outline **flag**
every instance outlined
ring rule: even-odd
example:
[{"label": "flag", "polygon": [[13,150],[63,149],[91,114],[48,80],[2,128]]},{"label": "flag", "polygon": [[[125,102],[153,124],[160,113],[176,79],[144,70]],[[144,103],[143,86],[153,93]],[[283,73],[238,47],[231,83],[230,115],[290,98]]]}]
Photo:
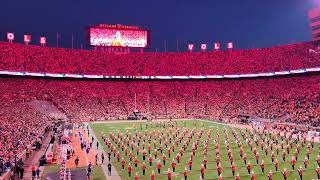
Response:
[{"label": "flag", "polygon": [[61,36],[60,33],[57,32],[56,37],[56,46],[58,49],[59,45],[59,40]]}]

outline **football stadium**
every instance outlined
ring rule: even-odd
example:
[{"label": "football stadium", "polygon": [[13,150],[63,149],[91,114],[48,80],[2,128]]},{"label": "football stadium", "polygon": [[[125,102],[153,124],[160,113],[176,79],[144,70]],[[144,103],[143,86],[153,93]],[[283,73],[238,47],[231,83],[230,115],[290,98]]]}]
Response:
[{"label": "football stadium", "polygon": [[[0,12],[6,20],[2,22],[0,41],[0,179],[47,180],[238,180],[320,180],[320,6],[320,2],[309,0],[302,5],[299,1],[275,1],[261,2],[264,7],[256,7],[257,2],[252,0],[244,2],[173,2],[165,0],[162,4],[145,3],[118,2],[74,3],[76,2],[32,2],[17,4],[8,1],[0,8]],[[185,12],[214,12],[226,11],[228,6],[231,17],[210,17],[183,19]],[[245,25],[255,24],[245,32],[250,34],[250,38],[241,33]],[[229,29],[231,23],[242,23],[237,30]],[[279,29],[286,27],[292,31],[282,35]],[[246,8],[251,9],[255,18],[245,12]],[[291,19],[294,13],[295,19],[285,23],[281,21]],[[209,30],[200,30],[207,27],[217,27]],[[116,13],[120,5],[123,13]],[[257,46],[250,44],[253,38]],[[181,38],[189,35],[191,40]],[[163,15],[163,6],[168,7]],[[269,34],[259,34],[270,30]],[[108,20],[115,23],[104,23]],[[260,25],[264,19],[266,24]],[[219,24],[220,29],[213,24]],[[267,15],[261,11],[268,11]]]}]

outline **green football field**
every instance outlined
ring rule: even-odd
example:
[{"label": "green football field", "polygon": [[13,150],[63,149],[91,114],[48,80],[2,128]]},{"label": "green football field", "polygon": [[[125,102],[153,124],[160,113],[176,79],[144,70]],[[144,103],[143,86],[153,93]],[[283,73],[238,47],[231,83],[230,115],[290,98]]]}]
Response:
[{"label": "green football field", "polygon": [[[117,136],[119,131],[125,137],[127,133],[135,136],[136,132],[143,134],[151,134],[152,140],[150,144],[153,147],[153,141],[156,137],[157,147],[159,147],[159,143],[158,138],[159,134],[163,133],[162,137],[171,138],[172,142],[168,147],[175,143],[176,138],[172,132],[178,129],[190,132],[194,127],[198,133],[203,128],[204,132],[200,139],[197,151],[193,160],[192,170],[188,172],[188,180],[198,180],[200,177],[200,169],[203,159],[204,142],[206,139],[208,130],[211,129],[211,137],[209,141],[209,146],[207,156],[208,161],[205,173],[205,179],[218,179],[216,159],[216,152],[214,144],[214,140],[216,137],[217,130],[219,133],[219,145],[222,168],[223,179],[229,180],[233,179],[230,162],[228,157],[226,143],[225,144],[226,136],[224,132],[224,126],[227,130],[230,141],[230,148],[233,154],[236,168],[236,174],[239,173],[241,180],[246,180],[251,179],[247,171],[247,167],[239,154],[239,148],[229,126],[212,122],[196,120],[190,121],[176,121],[174,127],[165,126],[154,123],[146,122],[139,122],[99,123],[91,123],[90,125],[104,149],[106,153],[110,151],[103,141],[101,134],[103,132],[108,139],[111,132]],[[316,160],[319,152],[318,144],[315,144],[311,151],[307,169],[304,166],[303,160],[306,156],[308,142],[301,148],[298,156],[298,160],[295,165],[295,170],[292,172],[291,162],[291,158],[294,154],[298,143],[294,142],[289,154],[286,155],[286,161],[282,162],[281,147],[278,156],[275,150],[275,145],[273,149],[276,158],[279,162],[279,167],[278,172],[275,172],[275,167],[270,158],[271,151],[269,146],[268,156],[266,156],[265,151],[260,148],[260,144],[256,145],[253,138],[256,138],[261,141],[261,136],[254,136],[258,134],[254,132],[252,137],[245,129],[241,130],[249,136],[246,137],[252,138],[253,145],[259,153],[259,164],[257,164],[254,154],[249,145],[240,133],[240,129],[234,129],[243,145],[243,150],[247,155],[249,161],[256,176],[256,179],[261,180],[268,179],[269,170],[273,171],[273,179],[283,180],[282,172],[285,167],[288,173],[288,180],[300,179],[297,170],[301,164],[303,168],[303,179],[308,180],[317,179],[317,175],[315,170],[317,166]],[[163,152],[167,158],[165,166],[162,163],[161,174],[157,174],[156,162],[159,161],[154,159],[151,167],[148,161],[149,156],[148,151],[145,161],[147,167],[145,176],[142,175],[142,141],[139,145],[140,151],[138,158],[139,162],[137,169],[134,165],[133,161],[131,162],[132,170],[131,178],[128,175],[127,169],[129,160],[129,155],[126,156],[124,152],[112,139],[111,142],[121,154],[124,158],[126,162],[124,171],[120,162],[118,162],[116,157],[111,156],[111,160],[122,179],[133,179],[136,172],[139,172],[139,179],[150,179],[152,170],[154,170],[157,179],[167,179],[167,171],[169,167],[172,172],[171,163],[173,157],[175,158],[187,137],[185,137],[182,141],[171,155],[169,159],[165,144],[163,139]],[[180,163],[177,163],[176,171],[173,175],[173,179],[184,179],[183,173],[186,166],[189,170],[188,164],[193,142],[198,138],[196,132],[181,158]],[[262,173],[260,166],[261,159],[265,161],[265,173]],[[162,160],[162,155],[159,150],[157,159]],[[270,139],[271,135],[263,135],[263,138]],[[134,158],[136,155],[136,147],[132,152]],[[281,136],[273,136],[281,142]],[[131,150],[131,142],[128,148],[129,153]],[[146,140],[146,150],[148,146],[148,140]],[[126,145],[125,140],[121,141]],[[152,147],[151,155],[154,151]]]}]

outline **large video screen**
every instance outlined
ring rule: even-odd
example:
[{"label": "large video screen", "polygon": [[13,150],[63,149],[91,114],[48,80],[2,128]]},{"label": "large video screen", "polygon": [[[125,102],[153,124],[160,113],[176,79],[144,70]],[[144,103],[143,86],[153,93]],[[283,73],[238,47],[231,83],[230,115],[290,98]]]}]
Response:
[{"label": "large video screen", "polygon": [[149,43],[148,40],[148,36],[149,32],[145,30],[139,30],[123,29],[101,28],[90,27],[89,30],[89,37],[90,45],[95,46],[104,46],[125,47],[131,47],[144,48],[148,47]]}]

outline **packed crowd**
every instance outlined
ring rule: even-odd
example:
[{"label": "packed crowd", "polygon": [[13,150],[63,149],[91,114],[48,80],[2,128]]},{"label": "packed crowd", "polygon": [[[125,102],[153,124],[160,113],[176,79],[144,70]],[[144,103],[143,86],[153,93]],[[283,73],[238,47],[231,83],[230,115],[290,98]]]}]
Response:
[{"label": "packed crowd", "polygon": [[[320,76],[316,74],[306,76],[274,78],[209,81],[200,80],[196,81],[76,81],[34,78],[20,78],[0,77],[0,105],[1,103],[0,116],[1,120],[0,127],[0,156],[4,159],[12,158],[12,155],[23,151],[30,141],[40,135],[49,122],[40,114],[31,109],[24,103],[34,100],[44,100],[52,103],[72,120],[126,119],[134,110],[138,110],[147,118],[187,118],[196,117],[220,120],[226,119],[230,120],[237,119],[239,114],[247,114],[259,117],[318,126],[320,121]],[[317,56],[309,53],[308,49],[314,49],[315,45],[312,42],[261,49],[226,51],[221,51],[202,53],[134,53],[121,55],[83,50],[76,50],[51,48],[8,43],[1,42],[0,47],[0,70],[63,73],[116,75],[197,75],[251,73],[277,71],[310,67],[320,66],[320,62]]]},{"label": "packed crowd", "polygon": [[45,131],[46,127],[49,125],[49,121],[44,116],[40,114],[35,112],[32,108],[25,104],[21,103],[14,103],[9,106],[2,106],[0,110],[0,117],[1,121],[0,126],[0,161],[1,171],[11,168],[11,162],[19,159],[22,152],[27,150],[26,154],[30,154],[31,150],[34,149],[33,146],[36,148],[37,143],[41,141],[42,136]]},{"label": "packed crowd", "polygon": [[237,120],[239,115],[244,114],[257,117],[311,125],[318,126],[320,121],[320,97],[318,92],[320,92],[319,75],[310,75],[306,76],[274,78],[209,81],[87,81],[23,78],[0,78],[1,90],[3,95],[0,100],[4,103],[17,102],[27,102],[33,100],[42,100],[51,102],[67,115],[70,119],[79,120],[92,120],[125,119],[136,109],[146,117],[154,119],[163,118],[208,118],[216,120]]},{"label": "packed crowd", "polygon": [[317,56],[313,53],[309,53],[309,49],[315,49],[317,46],[312,42],[258,49],[226,51],[220,51],[201,53],[197,52],[191,53],[143,53],[113,54],[105,52],[101,52],[84,50],[75,50],[60,48],[52,48],[18,44],[6,43],[2,42],[0,45],[0,70],[38,72],[63,73],[84,74],[125,76],[156,75],[203,75],[226,74],[234,74],[253,73],[270,72],[306,68],[320,66],[320,62]]}]

